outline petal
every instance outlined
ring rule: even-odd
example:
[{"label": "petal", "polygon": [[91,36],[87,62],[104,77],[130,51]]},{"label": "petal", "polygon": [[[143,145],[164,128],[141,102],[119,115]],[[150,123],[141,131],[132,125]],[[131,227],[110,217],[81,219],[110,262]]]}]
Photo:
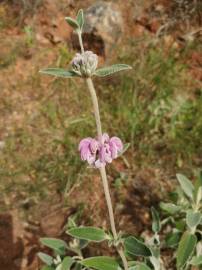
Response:
[{"label": "petal", "polygon": [[98,149],[99,144],[97,140],[93,139],[92,139],[90,143],[90,148],[93,153],[95,153]]},{"label": "petal", "polygon": [[87,137],[89,138],[85,138],[80,141],[78,149],[80,150],[78,151],[80,151],[82,147],[89,145],[92,139],[91,137]]},{"label": "petal", "polygon": [[102,136],[102,142],[105,143],[109,141],[109,135],[106,133],[105,132]]},{"label": "petal", "polygon": [[120,138],[114,136],[114,138],[113,136],[110,140],[110,143],[112,143],[116,145],[118,151],[122,151],[123,149],[123,144]]}]

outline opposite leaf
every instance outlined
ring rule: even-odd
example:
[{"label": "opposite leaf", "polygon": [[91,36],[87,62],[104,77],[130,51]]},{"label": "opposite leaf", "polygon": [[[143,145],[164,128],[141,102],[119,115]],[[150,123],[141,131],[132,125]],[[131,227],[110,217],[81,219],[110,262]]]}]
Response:
[{"label": "opposite leaf", "polygon": [[193,195],[194,187],[191,181],[185,176],[181,174],[177,174],[176,177],[177,175],[178,182],[179,182],[181,187],[184,192],[189,198],[193,199]]},{"label": "opposite leaf", "polygon": [[79,29],[79,25],[78,22],[70,17],[65,17],[66,22],[75,30]]},{"label": "opposite leaf", "polygon": [[99,257],[94,257],[85,259],[81,261],[81,264],[88,268],[93,268],[97,270],[121,270],[121,269],[118,263],[113,258],[105,256],[97,256]]},{"label": "opposite leaf", "polygon": [[77,17],[76,19],[79,26],[81,30],[82,30],[84,23],[84,14],[82,9],[81,8],[78,12]]},{"label": "opposite leaf", "polygon": [[202,217],[201,213],[197,212],[195,212],[192,210],[188,210],[187,213],[186,218],[186,222],[189,228],[191,229],[197,227],[199,225],[202,218]]},{"label": "opposite leaf", "polygon": [[74,262],[74,260],[70,257],[68,256],[64,258],[61,265],[61,270],[69,270]]},{"label": "opposite leaf", "polygon": [[151,270],[151,268],[149,268],[146,264],[142,263],[139,264],[135,266],[130,267],[129,270]]},{"label": "opposite leaf", "polygon": [[197,240],[196,236],[187,232],[185,232],[182,237],[179,244],[177,251],[176,258],[177,256],[177,269],[182,269],[187,263],[190,259],[194,251],[197,241]]},{"label": "opposite leaf", "polygon": [[132,69],[132,67],[128,65],[124,64],[116,64],[108,67],[97,69],[94,74],[95,75],[99,77],[105,77],[120,71],[131,69]]},{"label": "opposite leaf", "polygon": [[181,207],[176,205],[172,203],[165,203],[161,202],[160,204],[160,208],[165,211],[172,215],[173,214],[174,214],[180,211],[181,209]]},{"label": "opposite leaf", "polygon": [[67,231],[68,234],[76,238],[81,239],[82,239],[95,242],[100,242],[105,240],[109,238],[105,232],[102,229],[93,227],[75,227],[77,228],[72,228]]},{"label": "opposite leaf", "polygon": [[67,248],[67,244],[62,240],[54,238],[41,238],[40,240],[42,244],[54,250],[60,254],[65,252],[63,251]]},{"label": "opposite leaf", "polygon": [[195,256],[194,256],[190,262],[190,264],[195,266],[202,265],[202,255],[198,256],[199,257]]},{"label": "opposite leaf", "polygon": [[126,253],[130,254],[128,255],[139,256],[148,257],[152,256],[151,250],[142,242],[135,238],[135,237],[129,236],[131,237],[127,237],[124,241],[124,246]]},{"label": "opposite leaf", "polygon": [[59,77],[68,78],[77,77],[81,77],[78,74],[73,71],[69,71],[64,69],[58,68],[45,68],[47,69],[43,69],[39,71],[41,73],[54,76]]},{"label": "opposite leaf", "polygon": [[158,233],[160,231],[161,227],[161,225],[159,215],[155,208],[153,207],[151,208],[152,216],[152,229],[154,233]]},{"label": "opposite leaf", "polygon": [[51,266],[53,263],[53,258],[47,254],[43,253],[44,252],[41,252],[37,253],[38,256],[42,261],[43,262],[49,266]]}]

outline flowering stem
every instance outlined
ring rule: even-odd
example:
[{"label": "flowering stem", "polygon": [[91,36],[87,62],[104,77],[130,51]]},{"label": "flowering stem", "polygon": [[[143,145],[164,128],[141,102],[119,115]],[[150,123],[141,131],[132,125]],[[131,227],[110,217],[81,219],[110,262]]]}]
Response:
[{"label": "flowering stem", "polygon": [[[114,239],[117,239],[118,236],[115,224],[114,214],[112,204],[109,188],[106,171],[105,166],[103,166],[99,169],[100,171],[101,177],[105,195],[105,197],[108,209],[110,223],[112,232]],[[100,117],[98,101],[96,93],[92,79],[89,77],[87,78],[86,79],[87,85],[90,93],[93,105],[94,112],[97,130],[98,138],[99,142],[102,143],[102,129]],[[118,246],[117,248],[117,252],[118,252],[122,260],[123,264],[125,270],[128,270],[128,264],[122,247]],[[83,44],[81,33],[82,32],[78,31],[79,42],[81,48],[81,52],[84,53],[84,49]]]},{"label": "flowering stem", "polygon": [[[103,166],[100,168],[100,172],[103,186],[105,195],[106,202],[107,204],[110,222],[112,232],[114,239],[117,239],[118,235],[117,234],[115,223],[114,215],[111,198],[107,178],[105,166]],[[100,118],[98,102],[97,97],[93,83],[91,78],[87,78],[86,80],[91,96],[93,104],[94,109],[94,113],[96,122],[98,137],[100,142],[102,143],[101,138],[102,140],[102,133],[101,122]],[[122,247],[117,247],[117,251],[119,254],[122,260],[124,267],[125,270],[128,270],[128,266],[126,258],[123,250]]]}]

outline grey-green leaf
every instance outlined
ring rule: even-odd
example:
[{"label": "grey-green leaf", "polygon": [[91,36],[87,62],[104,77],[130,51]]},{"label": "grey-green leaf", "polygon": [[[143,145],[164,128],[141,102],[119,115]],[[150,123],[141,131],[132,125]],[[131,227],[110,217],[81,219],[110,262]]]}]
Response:
[{"label": "grey-green leaf", "polygon": [[149,268],[146,264],[142,263],[139,264],[135,266],[130,267],[129,270],[151,270],[151,268]]},{"label": "grey-green leaf", "polygon": [[176,258],[177,256],[177,269],[182,269],[187,263],[190,259],[194,251],[197,241],[197,240],[196,236],[188,232],[185,232],[182,237],[179,244],[177,251]]},{"label": "grey-green leaf", "polygon": [[120,267],[116,260],[110,257],[104,256],[100,256],[96,257],[93,257],[82,260],[81,263],[83,265],[86,267],[91,268],[93,268],[97,270],[120,270]]},{"label": "grey-green leaf", "polygon": [[165,203],[161,202],[160,204],[160,208],[165,211],[169,213],[170,214],[175,214],[181,210],[181,207],[176,205],[172,203]]},{"label": "grey-green leaf", "polygon": [[159,219],[159,214],[154,207],[151,208],[152,216],[152,229],[154,233],[158,233],[160,231],[161,227],[160,218]]},{"label": "grey-green leaf", "polygon": [[131,237],[127,237],[124,241],[124,247],[126,252],[130,255],[136,256],[140,256],[147,257],[152,256],[151,250],[142,242],[135,238],[135,237],[129,236]]},{"label": "grey-green leaf", "polygon": [[193,199],[193,195],[194,187],[191,181],[185,176],[181,174],[177,174],[176,177],[177,175],[178,182],[179,182],[181,187],[184,192],[189,198]]},{"label": "grey-green leaf", "polygon": [[169,247],[173,248],[177,246],[180,240],[181,234],[180,232],[171,232],[171,233],[167,235],[165,240],[167,248],[168,247]]},{"label": "grey-green leaf", "polygon": [[189,228],[191,229],[197,227],[199,225],[202,218],[202,216],[200,212],[195,212],[192,210],[188,210],[186,216],[186,222]]},{"label": "grey-green leaf", "polygon": [[40,240],[42,244],[54,250],[60,254],[63,254],[66,248],[67,248],[67,244],[62,240],[54,238],[41,238]]},{"label": "grey-green leaf", "polygon": [[78,12],[77,16],[76,20],[77,18],[77,22],[81,30],[82,30],[84,23],[84,14],[82,9],[81,8]]},{"label": "grey-green leaf", "polygon": [[114,73],[130,69],[132,69],[132,67],[128,65],[124,64],[117,64],[107,67],[101,68],[96,70],[94,74],[95,75],[99,77],[104,77],[114,74]]},{"label": "grey-green leaf", "polygon": [[65,17],[66,22],[75,30],[79,29],[79,25],[78,22],[70,17]]},{"label": "grey-green leaf", "polygon": [[38,256],[41,260],[43,262],[49,266],[51,266],[53,263],[53,258],[47,254],[43,253],[44,252],[41,252],[37,253]]},{"label": "grey-green leaf", "polygon": [[73,71],[69,70],[67,70],[59,68],[45,68],[47,69],[43,69],[39,71],[41,73],[54,76],[59,77],[68,78],[77,77],[81,77],[78,74]]},{"label": "grey-green leaf", "polygon": [[82,239],[95,242],[100,242],[105,240],[109,237],[107,235],[102,229],[93,227],[76,227],[68,230],[67,233],[72,236],[79,239]]},{"label": "grey-green leaf", "polygon": [[50,266],[43,266],[41,270],[55,270],[55,268]]},{"label": "grey-green leaf", "polygon": [[123,145],[123,150],[117,154],[119,155],[117,156],[120,156],[124,154],[128,149],[130,147],[130,143],[127,143]]},{"label": "grey-green leaf", "polygon": [[74,260],[70,257],[68,256],[64,258],[61,265],[61,270],[69,270],[74,262]]},{"label": "grey-green leaf", "polygon": [[200,256],[194,256],[190,262],[190,264],[195,266],[202,265],[202,255],[198,255]]}]

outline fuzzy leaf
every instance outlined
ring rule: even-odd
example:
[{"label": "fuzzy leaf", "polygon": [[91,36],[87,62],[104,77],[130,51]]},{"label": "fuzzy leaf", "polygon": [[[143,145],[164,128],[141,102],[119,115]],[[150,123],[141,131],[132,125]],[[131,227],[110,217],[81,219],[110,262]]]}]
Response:
[{"label": "fuzzy leaf", "polygon": [[124,246],[125,250],[129,255],[138,256],[148,257],[152,256],[151,250],[142,242],[135,238],[136,237],[129,236],[131,237],[127,237],[124,241]]},{"label": "fuzzy leaf", "polygon": [[123,150],[120,152],[118,154],[119,157],[125,153],[128,149],[130,147],[130,143],[127,143],[123,145]]},{"label": "fuzzy leaf", "polygon": [[160,218],[159,219],[159,214],[154,207],[151,208],[152,216],[152,229],[154,233],[158,233],[160,231],[161,227]]},{"label": "fuzzy leaf", "polygon": [[40,240],[42,244],[54,250],[60,254],[63,254],[67,246],[67,244],[62,240],[54,238],[41,238]]},{"label": "fuzzy leaf", "polygon": [[176,177],[177,175],[178,182],[179,182],[181,187],[184,192],[189,198],[193,199],[193,195],[194,187],[191,181],[185,176],[181,174],[177,174]]},{"label": "fuzzy leaf", "polygon": [[64,69],[58,68],[45,68],[47,69],[43,69],[39,71],[41,73],[54,76],[59,77],[68,78],[77,77],[81,77],[78,74],[73,71],[70,70],[70,71]]},{"label": "fuzzy leaf", "polygon": [[84,14],[82,9],[81,8],[78,12],[77,17],[76,19],[79,26],[81,30],[82,30],[84,23]]},{"label": "fuzzy leaf", "polygon": [[69,270],[74,262],[74,260],[70,257],[68,256],[64,258],[61,265],[61,270]]},{"label": "fuzzy leaf", "polygon": [[81,263],[83,265],[86,267],[91,268],[93,268],[97,270],[120,270],[120,266],[119,265],[113,258],[105,256],[100,256],[96,257],[93,257],[82,260]]},{"label": "fuzzy leaf", "polygon": [[167,235],[165,240],[167,248],[168,247],[169,247],[173,248],[177,246],[180,240],[181,234],[180,232],[171,232],[171,233]]},{"label": "fuzzy leaf", "polygon": [[103,241],[107,239],[107,235],[102,229],[93,227],[75,227],[77,228],[72,228],[67,231],[68,234],[76,238],[81,239],[82,239],[95,242],[99,242]]},{"label": "fuzzy leaf", "polygon": [[180,211],[181,209],[181,207],[176,205],[172,203],[165,203],[161,202],[160,204],[160,208],[165,211],[169,213],[170,214],[174,214]]},{"label": "fuzzy leaf", "polygon": [[185,232],[182,237],[179,244],[177,251],[176,258],[177,256],[177,269],[181,269],[186,265],[193,253],[197,242],[197,239],[195,235],[188,233],[190,232]]},{"label": "fuzzy leaf", "polygon": [[202,218],[202,217],[201,213],[197,212],[195,212],[192,210],[188,210],[187,213],[186,218],[186,222],[189,228],[193,228],[198,226],[199,225]]},{"label": "fuzzy leaf", "polygon": [[142,263],[139,264],[135,266],[130,267],[129,270],[151,270],[151,268],[149,268],[146,264]]},{"label": "fuzzy leaf", "polygon": [[54,270],[56,269],[50,266],[43,266],[41,270]]},{"label": "fuzzy leaf", "polygon": [[47,254],[43,253],[44,252],[41,252],[37,253],[38,256],[41,260],[43,262],[49,266],[51,266],[53,263],[53,258]]},{"label": "fuzzy leaf", "polygon": [[194,256],[190,262],[190,264],[195,266],[202,265],[202,255],[198,255],[200,256]]},{"label": "fuzzy leaf", "polygon": [[78,22],[70,17],[65,17],[66,22],[75,30],[76,30],[80,27],[79,26]]},{"label": "fuzzy leaf", "polygon": [[117,72],[126,70],[131,69],[132,69],[132,67],[128,65],[124,64],[117,64],[107,67],[101,68],[96,70],[94,74],[95,75],[99,77],[105,77],[113,74]]}]

